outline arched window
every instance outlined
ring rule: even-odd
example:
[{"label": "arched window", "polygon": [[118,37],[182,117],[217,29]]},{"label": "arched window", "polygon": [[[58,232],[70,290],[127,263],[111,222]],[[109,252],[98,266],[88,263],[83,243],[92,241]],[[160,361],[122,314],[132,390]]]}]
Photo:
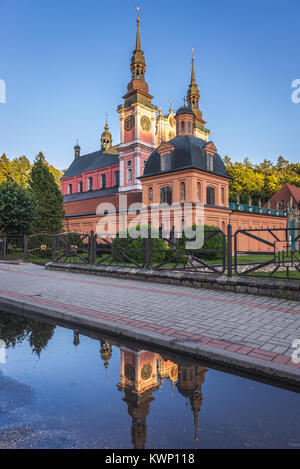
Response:
[{"label": "arched window", "polygon": [[83,190],[83,184],[84,183],[80,182],[78,184],[78,192],[82,192]]},{"label": "arched window", "polygon": [[68,194],[71,195],[72,193],[72,184],[69,184],[68,187]]},{"label": "arched window", "polygon": [[102,190],[104,188],[106,188],[106,175],[104,174],[102,175],[101,176],[101,186]]},{"label": "arched window", "polygon": [[201,191],[201,184],[199,181],[197,184],[197,200],[200,201],[202,200]]},{"label": "arched window", "polygon": [[223,186],[221,189],[221,201],[222,205],[225,205],[225,190]]},{"label": "arched window", "polygon": [[209,205],[215,205],[215,188],[214,188],[210,186],[208,188],[207,186],[206,195],[207,195],[206,199],[206,203]]},{"label": "arched window", "polygon": [[172,187],[168,186],[167,186],[160,188],[160,204],[165,204],[172,205]]},{"label": "arched window", "polygon": [[114,184],[115,186],[119,186],[119,182],[120,172],[118,171],[116,171],[114,175]]},{"label": "arched window", "polygon": [[185,201],[186,197],[186,193],[185,184],[184,182],[181,182],[180,187],[180,198],[181,202]]},{"label": "arched window", "polygon": [[191,123],[192,122],[188,121],[188,133],[189,133],[193,132],[191,130]]},{"label": "arched window", "polygon": [[150,187],[148,193],[148,200],[150,206],[153,202],[153,191],[152,187]]},{"label": "arched window", "polygon": [[88,180],[88,190],[93,190],[93,177],[89,177]]},{"label": "arched window", "polygon": [[185,131],[185,121],[181,121],[181,133],[184,133]]}]

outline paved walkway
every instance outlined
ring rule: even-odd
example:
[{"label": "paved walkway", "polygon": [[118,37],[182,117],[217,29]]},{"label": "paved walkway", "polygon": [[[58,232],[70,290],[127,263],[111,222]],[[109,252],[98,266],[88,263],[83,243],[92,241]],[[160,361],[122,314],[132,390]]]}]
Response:
[{"label": "paved walkway", "polygon": [[295,364],[291,358],[295,349],[291,347],[293,341],[300,338],[300,304],[296,302],[213,290],[197,289],[161,284],[153,284],[64,272],[48,271],[43,268],[32,264],[22,265],[0,264],[0,305],[8,299],[24,304],[51,309],[63,312],[71,311],[83,317],[91,317],[111,323],[129,328],[133,331],[148,331],[158,338],[158,335],[197,344],[214,350],[230,352],[235,356],[252,358],[251,363],[270,363],[295,373],[300,379],[300,364]]}]

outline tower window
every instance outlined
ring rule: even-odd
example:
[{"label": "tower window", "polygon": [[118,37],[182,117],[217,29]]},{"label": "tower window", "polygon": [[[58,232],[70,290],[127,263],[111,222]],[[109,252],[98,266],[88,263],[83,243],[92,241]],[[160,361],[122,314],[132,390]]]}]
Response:
[{"label": "tower window", "polygon": [[167,186],[160,188],[160,204],[165,204],[172,205],[172,187],[168,186]]},{"label": "tower window", "polygon": [[88,190],[93,190],[93,179],[94,178],[90,177],[88,179]]},{"label": "tower window", "polygon": [[132,163],[131,159],[130,161],[129,159],[127,162],[127,184],[131,184],[133,180]]},{"label": "tower window", "polygon": [[184,133],[185,131],[185,121],[181,121],[181,133]]},{"label": "tower window", "polygon": [[133,179],[132,176],[132,170],[133,169],[129,168],[127,170],[127,183],[130,184],[131,184]]},{"label": "tower window", "polygon": [[214,188],[210,186],[208,187],[207,188],[206,193],[207,197],[206,197],[208,206],[209,205],[215,205],[215,188]]},{"label": "tower window", "polygon": [[188,121],[188,133],[191,133],[192,131],[191,127],[191,123],[192,122]]},{"label": "tower window", "polygon": [[106,175],[104,174],[102,175],[101,176],[101,187],[102,189],[106,188]]}]

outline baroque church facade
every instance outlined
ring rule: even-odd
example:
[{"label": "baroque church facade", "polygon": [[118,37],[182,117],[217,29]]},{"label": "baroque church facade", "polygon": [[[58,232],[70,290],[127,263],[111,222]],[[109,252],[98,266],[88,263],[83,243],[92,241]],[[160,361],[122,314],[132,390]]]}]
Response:
[{"label": "baroque church facade", "polygon": [[81,155],[79,144],[75,146],[74,160],[60,181],[66,215],[65,226],[67,230],[87,233],[92,230],[97,231],[97,224],[107,211],[99,212],[98,208],[100,204],[106,204],[110,207],[114,207],[119,216],[124,207],[120,206],[121,195],[126,195],[128,207],[134,203],[142,203],[147,207],[163,204],[204,204],[204,222],[226,231],[228,223],[232,224],[233,232],[241,228],[285,228],[287,219],[283,216],[233,210],[229,206],[229,187],[230,179],[215,145],[210,139],[210,131],[206,128],[202,113],[199,107],[200,93],[196,82],[194,56],[192,60],[192,70],[185,103],[175,114],[171,106],[168,113],[164,115],[152,102],[153,97],[150,93],[146,78],[146,61],[141,47],[140,28],[140,18],[137,18],[136,44],[131,60],[131,78],[121,104],[117,110],[120,121],[120,143],[114,146],[107,122],[101,137],[101,149],[86,155]]}]

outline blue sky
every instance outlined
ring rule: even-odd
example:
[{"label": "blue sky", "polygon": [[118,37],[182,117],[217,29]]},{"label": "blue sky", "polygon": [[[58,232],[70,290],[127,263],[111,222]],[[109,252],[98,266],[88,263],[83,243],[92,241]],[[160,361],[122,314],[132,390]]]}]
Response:
[{"label": "blue sky", "polygon": [[[293,80],[300,78],[299,59],[300,0],[254,0],[245,2],[240,0],[181,1],[175,0],[141,0],[141,38],[147,66],[146,79],[154,101],[165,113],[168,109],[170,96],[174,101],[174,109],[182,105],[190,78],[191,48],[195,48],[197,81],[200,89],[200,106],[214,142],[222,156],[229,154],[235,161],[247,157],[255,163],[267,158],[275,162],[280,153],[292,162],[299,161],[300,104],[294,104],[291,99]],[[130,75],[130,59],[135,43],[136,17],[136,0],[116,0],[108,2],[101,0],[1,0],[0,7],[1,24],[0,79],[5,80],[7,89],[7,103],[0,105],[0,155],[4,152],[11,158],[25,154],[31,161],[39,151],[43,151],[48,161],[60,169],[68,167],[73,158],[73,148],[78,137],[83,153],[97,150],[105,122],[105,112],[109,113],[109,122],[115,144],[119,142],[119,123],[116,108],[122,101]]]}]

